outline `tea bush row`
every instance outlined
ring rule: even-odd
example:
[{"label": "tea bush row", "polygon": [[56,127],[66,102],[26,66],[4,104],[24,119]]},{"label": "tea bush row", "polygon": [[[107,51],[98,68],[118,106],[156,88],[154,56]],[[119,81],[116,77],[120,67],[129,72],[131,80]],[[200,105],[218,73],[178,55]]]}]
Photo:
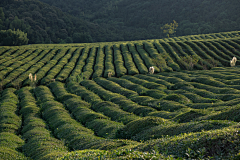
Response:
[{"label": "tea bush row", "polygon": [[82,73],[82,70],[83,68],[86,63],[85,62],[88,56],[89,51],[89,47],[85,47],[81,50],[81,54],[80,57],[79,57],[77,62],[76,62],[74,70],[71,72],[69,79],[74,78],[75,78]]},{"label": "tea bush row", "polygon": [[[227,127],[220,129],[211,130],[192,133],[186,133],[176,136],[165,136],[162,138],[151,140],[137,147],[142,151],[148,151],[154,148],[158,150],[167,155],[174,155],[177,157],[181,157],[187,159],[187,158],[194,159],[198,158],[203,159],[238,159],[239,157],[240,142],[239,141],[239,125],[232,125],[234,126]],[[187,157],[187,153],[189,153]]]},{"label": "tea bush row", "polygon": [[131,53],[135,64],[140,74],[146,74],[148,73],[148,69],[146,65],[145,66],[144,62],[137,51],[135,45],[131,43],[128,43],[127,45],[130,53]]},{"label": "tea bush row", "polygon": [[57,63],[50,69],[49,70],[46,75],[45,75],[43,79],[41,79],[41,84],[48,84],[46,83],[51,82],[52,79],[56,79],[55,78],[66,64],[69,63],[69,59],[73,56],[73,51],[69,49],[67,50],[66,51],[63,57],[57,61]]},{"label": "tea bush row", "polygon": [[[38,55],[40,51],[36,51],[35,49],[35,52],[31,53],[32,52],[28,53],[31,54],[25,58],[24,59],[20,61],[16,61],[12,66],[6,68],[6,70],[2,70],[0,75],[3,77],[1,77],[2,81],[2,84],[5,85],[12,81],[13,80],[21,74],[25,72],[29,67],[36,63],[39,59],[37,56]],[[3,72],[6,71],[5,73]],[[4,76],[4,80],[3,78]],[[9,87],[11,87],[10,85]]]},{"label": "tea bush row", "polygon": [[138,68],[136,66],[134,61],[133,60],[132,54],[129,52],[127,44],[121,44],[120,46],[121,54],[122,54],[124,59],[124,63],[127,69],[127,74],[130,75],[134,75],[139,73]]},{"label": "tea bush row", "polygon": [[119,45],[113,45],[113,52],[114,60],[114,64],[116,71],[116,77],[120,77],[126,74],[127,74],[127,69],[125,67],[123,59],[123,56],[121,52],[120,47]]},{"label": "tea bush row", "polygon": [[[194,66],[193,67],[200,70],[207,69],[202,66],[206,65],[208,67],[206,68],[211,68],[211,64],[205,59],[204,59],[197,54],[193,49],[191,46],[186,43],[180,42],[174,44],[176,44],[176,45],[179,49],[184,48],[184,52],[185,50],[188,55],[184,55],[187,57],[189,55],[191,55],[193,57],[195,56],[198,61],[198,63],[194,64]],[[191,66],[190,69],[188,70],[191,70]]]},{"label": "tea bush row", "polygon": [[115,76],[116,75],[114,63],[113,65],[113,51],[111,46],[110,45],[106,45],[104,48],[105,56],[104,69],[105,67],[104,72],[103,78],[104,77],[108,77],[108,74],[111,73],[111,76]]},{"label": "tea bush row", "polygon": [[87,150],[70,152],[60,159],[61,160],[74,159],[94,159],[97,157],[98,160],[102,160],[106,159],[110,160],[121,159],[149,159],[156,160],[160,159],[165,160],[174,159],[173,156],[165,156],[156,152],[152,151],[153,152],[141,152],[136,150],[128,149],[120,149],[105,151],[107,150],[94,150],[90,149],[92,150]]},{"label": "tea bush row", "polygon": [[20,63],[16,63],[15,62],[20,61],[24,59],[36,51],[37,50],[29,49],[18,49],[14,48],[14,50],[11,50],[7,52],[9,54],[4,53],[6,54],[2,55],[0,62],[3,65],[0,68],[0,70],[3,70],[4,68],[14,64],[18,64]]},{"label": "tea bush row", "polygon": [[1,95],[0,104],[0,159],[27,159],[27,158],[22,152],[21,154],[21,150],[24,144],[24,140],[23,140],[18,136],[22,123],[21,118],[17,115],[16,114],[18,111],[18,105],[17,107],[18,102],[18,98],[14,93],[17,89],[9,88],[3,91]]},{"label": "tea bush row", "polygon": [[[86,128],[81,124],[72,118],[68,111],[65,108],[63,104],[53,100],[52,100],[41,103],[41,104],[43,111],[43,117],[48,123],[55,136],[61,139],[63,139],[71,150],[92,149],[111,149],[126,145],[127,144],[133,144],[136,142],[133,142],[125,140],[116,140],[106,139],[95,136],[93,131],[91,130]],[[51,90],[44,86],[39,86],[41,87],[36,88],[35,93],[38,97],[40,97],[45,94],[49,95],[53,94],[49,91]],[[93,126],[89,126],[91,127],[98,128],[98,126],[101,130],[103,128],[100,126],[97,125]],[[104,124],[104,119],[98,119],[101,121],[97,121]],[[106,122],[104,126],[107,126]],[[92,123],[88,124],[91,125]]]},{"label": "tea bush row", "polygon": [[114,93],[103,88],[97,84],[93,81],[83,81],[81,84],[88,89],[91,90],[99,96],[104,100],[106,101],[110,101],[118,105],[120,108],[116,109],[123,113],[123,111],[121,111],[121,109],[125,111],[126,111],[125,115],[130,115],[128,114],[131,113],[133,113],[137,115],[146,115],[150,112],[154,111],[156,110],[152,108],[147,106],[142,106],[135,103],[124,96],[116,93]]},{"label": "tea bush row", "polygon": [[19,48],[11,47],[12,48],[6,47],[7,48],[3,47],[2,47],[0,51],[0,63],[4,63],[6,61],[12,58],[11,55],[13,55],[18,49]]},{"label": "tea bush row", "polygon": [[211,50],[202,42],[196,41],[198,42],[193,42],[195,43],[204,51],[213,58],[219,61],[221,64],[218,66],[221,66],[222,63],[223,66],[229,66],[230,63],[228,62],[230,61],[223,58]]},{"label": "tea bush row", "polygon": [[96,48],[94,47],[92,47],[89,52],[88,54],[88,58],[86,60],[86,64],[83,68],[82,72],[83,76],[87,79],[90,79],[93,73],[94,66],[95,62],[96,52]]},{"label": "tea bush row", "polygon": [[[119,106],[111,102],[106,102],[106,99],[101,96],[100,97],[100,92],[102,92],[101,95],[103,95],[103,90],[102,90],[97,86],[95,86],[99,88],[100,89],[95,89],[95,91],[98,91],[98,95],[95,94],[94,96],[99,98],[97,99],[99,99],[103,98],[104,99],[97,102],[95,101],[89,101],[90,104],[91,102],[91,109],[93,109],[95,111],[100,112],[109,117],[113,120],[115,121],[122,122],[125,124],[133,120],[138,118],[138,117],[132,114],[122,110]],[[93,84],[95,83],[89,83],[91,84],[87,83],[91,81],[83,81],[82,83],[86,85],[94,87]],[[86,89],[85,88],[86,92],[91,92]],[[93,92],[96,93],[93,88],[90,89],[93,89]],[[84,96],[83,94],[82,98],[85,99]],[[114,94],[116,95],[115,97],[118,95]],[[109,95],[104,95],[107,96]],[[78,88],[80,88],[79,86]]]},{"label": "tea bush row", "polygon": [[180,56],[176,53],[169,43],[163,42],[160,40],[160,42],[163,48],[168,52],[169,52],[170,56],[172,57],[175,62],[176,63],[180,66],[178,67],[181,67],[181,69],[188,69],[188,64],[184,61],[182,60]]},{"label": "tea bush row", "polygon": [[[150,43],[144,42],[143,45],[143,47],[146,51],[151,57],[153,59],[153,63],[156,63],[152,65],[157,65],[157,66],[160,70],[161,72],[166,71],[173,71],[171,67],[167,66],[167,64],[163,57],[162,56],[158,51],[153,44],[154,43]],[[154,60],[158,62],[157,63],[155,62],[154,61]]]},{"label": "tea bush row", "polygon": [[32,73],[32,74],[34,73],[40,68],[47,62],[47,58],[49,54],[48,50],[44,50],[41,52],[42,53],[33,59],[35,60],[31,62],[32,65],[24,72],[11,82],[8,86],[12,86],[23,85],[23,86],[30,85],[29,74]]},{"label": "tea bush row", "polygon": [[194,121],[186,123],[179,123],[181,124],[175,123],[169,123],[169,122],[164,125],[156,125],[156,126],[145,130],[141,130],[141,131],[133,136],[131,136],[131,139],[139,141],[162,138],[162,137],[169,136],[176,136],[181,135],[187,133],[192,133],[197,132],[208,131],[225,128],[226,127],[234,126],[238,126],[239,125],[238,123],[226,120],[206,120],[208,121],[202,120],[204,121]]},{"label": "tea bush row", "polygon": [[104,57],[105,59],[104,48],[101,46],[99,46],[96,54],[96,61],[94,67],[94,72],[92,76],[93,79],[98,77],[102,77],[103,76],[104,68]]},{"label": "tea bush row", "polygon": [[[50,69],[56,65],[59,60],[60,59],[65,55],[66,51],[66,49],[54,49],[47,55],[50,55],[49,57],[47,56],[45,60],[44,59],[44,65],[35,73],[37,76],[37,83],[41,84],[41,81],[49,71]],[[46,59],[47,61],[46,63],[45,61]]]},{"label": "tea bush row", "polygon": [[[231,52],[227,52],[227,54],[223,53],[225,52],[219,51],[219,50],[216,46],[209,42],[205,42],[205,46],[206,44],[208,48],[212,50],[218,55],[225,59],[230,60],[233,58],[231,57],[235,57],[239,58],[239,56],[234,54]],[[228,63],[224,64],[227,66],[232,66],[230,64],[226,65]],[[222,46],[221,50],[223,48]]]},{"label": "tea bush row", "polygon": [[[177,102],[186,102],[189,101],[186,97],[179,95],[175,95],[178,96],[174,98],[170,97],[174,95],[170,95],[168,96],[163,92],[159,91],[158,89],[154,90],[154,91],[150,90],[148,91],[145,87],[145,91],[141,90],[140,94],[144,96],[140,96],[137,95],[129,97],[129,99],[130,99],[136,103],[137,103],[146,107],[146,108],[151,107],[153,109],[149,111],[155,111],[154,108],[158,110],[165,110],[167,109],[173,111],[174,109],[178,109],[186,107],[186,106],[183,105]],[[156,96],[148,97],[151,96],[151,91],[152,91],[152,94],[157,93],[156,97],[154,97]],[[129,82],[125,81],[122,83],[127,86]],[[112,86],[107,89],[111,89],[115,88]],[[178,101],[176,102],[173,102],[172,100]],[[115,78],[109,78],[113,80]],[[122,78],[126,77],[127,76],[123,76]],[[146,113],[142,115],[147,115]],[[118,81],[119,83],[119,80],[115,80]],[[148,96],[145,96],[146,95],[150,95]],[[109,85],[104,85],[107,86]],[[158,98],[156,99],[154,98]],[[148,113],[150,112],[146,112]],[[116,88],[116,85],[115,86]],[[131,87],[130,88],[131,90]],[[172,101],[169,101],[170,100]]]},{"label": "tea bush row", "polygon": [[180,66],[175,62],[174,61],[169,53],[167,53],[167,52],[164,48],[161,43],[158,42],[160,41],[155,40],[157,41],[153,41],[155,42],[153,43],[156,48],[157,49],[159,53],[161,53],[162,56],[165,60],[168,66],[172,68],[173,71],[178,71],[180,70]]},{"label": "tea bush row", "polygon": [[[72,113],[77,120],[89,128],[94,130],[96,135],[106,137],[113,136],[118,128],[121,128],[123,125],[121,123],[117,123],[112,121],[107,117],[105,117],[110,115],[109,113],[104,115],[107,115],[105,116],[100,113],[97,113],[90,109],[90,105],[86,102],[81,100],[81,97],[76,97],[78,96],[73,97],[65,90],[64,85],[64,84],[55,82],[50,84],[50,87],[57,98],[62,100],[62,101],[70,112],[71,113]],[[99,111],[105,113],[107,113],[103,111],[103,105],[102,108],[97,103],[97,108],[91,107],[98,110]],[[111,112],[112,106],[110,106],[108,112]],[[106,129],[106,132],[102,131]]]},{"label": "tea bush row", "polygon": [[60,72],[55,78],[58,82],[59,81],[65,82],[65,81],[68,77],[74,68],[77,61],[80,55],[80,52],[82,48],[70,48],[72,49],[68,52],[73,52],[73,56],[71,58],[68,62],[63,68]]},{"label": "tea bush row", "polygon": [[227,50],[225,47],[218,43],[213,41],[209,42],[204,43],[208,46],[208,47],[219,55],[221,55],[224,59],[228,59],[230,60],[233,59],[231,58],[235,56],[235,57],[239,58],[239,56]]},{"label": "tea bush row", "polygon": [[17,107],[18,102],[18,98],[14,93],[15,89],[11,88],[7,88],[9,89],[5,89],[2,93],[2,95],[0,103],[0,132],[8,132],[18,134],[19,130],[21,126],[21,118],[15,113],[18,113],[18,105]]},{"label": "tea bush row", "polygon": [[154,71],[155,73],[159,73],[160,71],[160,70],[152,60],[153,56],[152,58],[148,55],[150,54],[146,52],[143,47],[143,44],[137,44],[139,43],[135,44],[135,47],[137,51],[141,57],[142,60],[143,58],[144,63],[149,70],[150,67],[154,67]]},{"label": "tea bush row", "polygon": [[22,136],[22,137],[25,141],[25,143],[22,148],[25,155],[26,155],[32,159],[55,159],[60,157],[65,153],[69,150],[68,149],[62,141],[54,137],[53,138],[51,131],[47,128],[49,128],[45,121],[40,117],[42,117],[42,113],[40,107],[41,106],[38,106],[34,96],[31,92],[33,90],[29,87],[24,87],[18,91],[18,95],[20,100],[20,106],[21,108],[20,112],[23,117],[23,124],[21,132]]}]

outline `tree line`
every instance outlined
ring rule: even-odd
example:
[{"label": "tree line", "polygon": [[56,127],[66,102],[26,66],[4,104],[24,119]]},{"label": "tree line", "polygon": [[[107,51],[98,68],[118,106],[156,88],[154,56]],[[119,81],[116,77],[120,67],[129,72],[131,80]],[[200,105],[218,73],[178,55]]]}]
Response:
[{"label": "tree line", "polygon": [[[24,0],[20,1],[12,0],[2,0],[0,6],[0,30],[18,29],[27,34],[30,44],[39,43],[72,43],[121,41],[165,38],[169,36],[179,36],[197,34],[202,34],[240,30],[240,13],[238,9],[240,5],[240,1],[236,0],[229,2],[222,0],[206,0],[202,1],[182,0],[177,1],[171,0],[152,0],[150,1],[136,0],[129,1],[125,0],[91,0],[87,1],[81,0],[57,1],[53,0]],[[177,22],[178,26],[173,33],[169,34],[164,33],[161,28],[170,23],[174,20]]]},{"label": "tree line", "polygon": [[[3,0],[0,5],[0,30],[9,30],[7,29],[15,30],[19,29],[20,30],[27,34],[30,44],[47,43],[83,43],[103,41],[112,41],[112,34],[102,27],[101,27],[83,19],[75,17],[61,11],[61,9],[49,5],[36,0],[20,1],[11,1]],[[102,36],[103,33],[106,36]]]},{"label": "tree line", "polygon": [[118,34],[119,40],[130,40],[147,39],[164,38],[168,36],[159,29],[165,25],[165,24],[170,23],[174,20],[179,23],[176,33],[172,34],[172,36],[178,36],[224,32],[238,30],[240,30],[240,11],[239,13],[240,0],[234,0],[229,1],[221,0],[206,0],[202,1],[182,0],[175,1],[175,0],[134,0],[130,1],[126,0],[88,0],[90,1],[80,0],[59,1],[51,0],[40,0],[46,3],[59,7],[65,12],[78,17],[83,17],[84,19],[104,27],[111,31]]}]

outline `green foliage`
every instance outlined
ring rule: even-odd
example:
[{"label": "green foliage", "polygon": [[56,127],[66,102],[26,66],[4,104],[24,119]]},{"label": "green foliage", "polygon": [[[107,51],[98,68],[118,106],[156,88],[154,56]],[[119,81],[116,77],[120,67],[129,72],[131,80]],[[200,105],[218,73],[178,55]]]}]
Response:
[{"label": "green foliage", "polygon": [[151,145],[152,146],[157,145],[158,150],[160,150],[170,155],[172,154],[187,158],[192,157],[198,158],[202,157],[211,159],[212,157],[216,158],[225,159],[231,159],[235,157],[239,150],[240,149],[233,149],[234,147],[239,148],[239,143],[237,139],[239,138],[239,129],[240,128],[232,126],[234,127],[227,127],[223,129],[212,130],[193,133],[183,134],[176,136],[168,137],[170,136],[165,136],[162,138],[154,140],[151,140],[151,144],[149,145],[143,145],[143,148],[147,149],[154,148],[149,146]]},{"label": "green foliage", "polygon": [[138,133],[144,130],[146,130],[152,127],[165,124],[168,123],[172,123],[167,121],[169,120],[162,119],[164,118],[154,117],[143,117],[145,118],[138,119],[133,121],[129,123],[124,127],[119,130],[118,131],[116,136],[118,137],[116,138],[125,138],[130,139]]},{"label": "green foliage", "polygon": [[61,158],[58,160],[62,160],[77,159],[93,159],[102,160],[107,159],[111,160],[118,159],[116,160],[125,159],[139,159],[141,160],[146,159],[150,159],[154,160],[161,159],[165,160],[169,159],[173,159],[173,157],[169,156],[165,156],[155,152],[156,151],[148,152],[142,152],[129,149],[120,149],[116,150],[112,150],[110,151],[102,150],[91,150],[77,151],[71,152],[65,155]]},{"label": "green foliage", "polygon": [[0,30],[14,29],[18,29],[23,31],[28,34],[29,42],[30,44],[47,43],[76,43],[84,43],[96,41],[108,41],[117,38],[110,36],[112,32],[108,30],[103,27],[97,26],[93,23],[92,24],[89,20],[85,20],[81,17],[75,17],[62,11],[62,10],[58,8],[39,1],[16,1],[14,0],[10,1],[5,1],[0,4],[1,9],[0,14]]},{"label": "green foliage", "polygon": [[205,154],[206,156],[206,149],[205,148],[201,148],[196,151],[195,151],[190,148],[188,148],[186,152],[186,154],[187,158],[194,159],[202,159],[206,158]]},{"label": "green foliage", "polygon": [[162,27],[160,28],[162,29],[164,34],[166,34],[169,39],[169,37],[170,35],[175,33],[176,31],[175,32],[176,28],[177,30],[178,24],[174,19],[173,22],[174,23],[167,24],[169,23],[166,24]]},{"label": "green foliage", "polygon": [[[140,157],[153,158],[152,155],[164,154],[167,158],[173,159],[170,154],[179,159],[189,158],[194,159],[208,158],[223,159],[237,159],[239,155],[239,121],[240,85],[239,67],[223,67],[228,58],[239,53],[239,44],[238,31],[234,32],[221,33],[223,38],[217,38],[217,34],[189,36],[158,40],[146,40],[135,42],[124,42],[89,44],[34,45],[17,47],[10,47],[6,46],[0,48],[0,77],[4,88],[0,93],[0,147],[8,147],[5,153],[14,157],[16,152],[22,153],[32,159],[57,159],[74,150],[73,156],[85,157],[77,150],[94,149],[102,150],[104,154],[93,152],[86,155],[97,155],[112,158]],[[158,57],[163,65],[156,74],[136,74],[139,73],[147,73],[147,66],[151,65],[153,57]],[[184,57],[198,57],[200,62],[195,65],[196,70],[184,70],[188,63],[178,63]],[[41,81],[45,85],[34,88],[29,87],[29,73],[37,74],[37,85]],[[222,67],[216,67],[210,70],[201,70],[201,62],[209,69],[213,67],[205,58],[211,59],[216,58]],[[103,78],[104,73],[107,69],[115,72],[115,77]],[[174,63],[178,72],[158,72],[168,70]],[[20,81],[25,85],[19,90],[10,87],[16,86]],[[89,80],[83,79],[82,75],[86,76]],[[131,72],[127,72],[130,67]]]},{"label": "green foliage", "polygon": [[187,67],[186,69],[189,70],[193,70],[194,65],[196,65],[198,63],[199,59],[198,57],[194,55],[192,56],[188,56],[190,55],[183,57],[180,58],[189,65]]},{"label": "green foliage", "polygon": [[205,113],[200,110],[191,110],[191,111],[183,113],[175,117],[174,116],[174,120],[180,123],[193,121],[199,117],[206,115],[206,113]]},{"label": "green foliage", "polygon": [[131,138],[134,140],[140,141],[142,140],[146,141],[147,140],[161,138],[167,136],[175,136],[180,135],[186,133],[199,132],[213,130],[236,125],[237,123],[232,122],[225,120],[226,121],[218,120],[209,120],[205,121],[195,121],[184,123],[169,123],[165,125],[160,125],[153,127],[150,128],[146,130],[143,130]]},{"label": "green foliage", "polygon": [[167,96],[162,99],[166,100],[175,101],[181,103],[182,104],[186,104],[191,102],[188,98],[183,95],[177,94],[168,94]]},{"label": "green foliage", "polygon": [[27,37],[27,33],[25,33],[19,30],[20,29],[15,30],[17,31],[9,29],[7,30],[1,30],[0,33],[0,45],[7,46],[17,46],[24,45],[28,44],[28,40],[29,40]]},{"label": "green foliage", "polygon": [[18,152],[15,150],[9,149],[11,148],[4,147],[0,147],[0,159],[9,160],[13,159],[18,160],[29,160],[29,158],[25,157],[26,156],[22,153]]},{"label": "green foliage", "polygon": [[93,42],[91,35],[88,33],[75,33],[73,34],[73,38],[72,38],[74,43],[88,43]]},{"label": "green foliage", "polygon": [[112,33],[109,35],[105,34],[101,34],[102,39],[106,38],[109,41],[125,41],[141,39],[153,39],[166,37],[166,34],[161,32],[160,27],[174,19],[179,23],[176,34],[178,36],[201,34],[221,32],[235,30],[239,30],[239,25],[240,21],[238,9],[239,3],[238,1],[231,1],[231,3],[227,3],[224,1],[210,0],[189,2],[185,0],[176,1],[172,0],[153,0],[150,2],[142,0],[129,1],[125,0],[103,0],[100,2],[96,0],[87,2],[83,0],[58,1],[50,0],[40,0],[51,5],[61,8],[63,11],[75,16],[83,18],[92,22],[99,27],[106,28],[107,32]]}]

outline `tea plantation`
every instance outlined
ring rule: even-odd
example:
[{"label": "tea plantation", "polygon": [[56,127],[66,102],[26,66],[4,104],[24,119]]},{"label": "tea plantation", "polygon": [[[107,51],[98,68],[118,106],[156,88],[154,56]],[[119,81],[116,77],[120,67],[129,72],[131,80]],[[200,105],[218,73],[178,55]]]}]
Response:
[{"label": "tea plantation", "polygon": [[[40,160],[59,159],[63,160],[72,159],[240,159],[240,70],[238,60],[235,66],[230,67],[230,61],[234,56],[240,60],[240,31],[229,32],[149,40],[122,42],[114,42],[83,44],[69,44],[29,45],[18,47],[10,47],[6,46],[0,47],[0,159],[33,159]],[[155,74],[148,74],[148,69],[152,65],[155,69]],[[33,78],[28,74],[32,74]]]}]

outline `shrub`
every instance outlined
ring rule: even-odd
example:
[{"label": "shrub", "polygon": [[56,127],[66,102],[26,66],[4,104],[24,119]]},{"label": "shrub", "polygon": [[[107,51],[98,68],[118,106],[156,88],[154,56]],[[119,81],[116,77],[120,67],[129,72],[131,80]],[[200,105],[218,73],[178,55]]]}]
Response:
[{"label": "shrub", "polygon": [[184,82],[177,82],[179,83],[175,83],[172,87],[171,85],[170,89],[175,90],[189,88],[194,88],[190,83]]},{"label": "shrub", "polygon": [[180,109],[187,108],[186,106],[177,102],[168,100],[158,100],[154,99],[154,100],[147,101],[147,102],[149,106],[158,110],[170,111],[171,112],[175,111]]},{"label": "shrub", "polygon": [[162,99],[172,101],[178,102],[182,104],[192,103],[191,102],[191,100],[190,100],[186,97],[184,95],[178,94],[168,94],[167,96]]},{"label": "shrub", "polygon": [[19,137],[16,135],[12,133],[6,132],[1,132],[0,135],[0,146],[2,146],[15,150],[13,149],[17,149],[23,146],[24,144],[24,140],[23,140]]},{"label": "shrub", "polygon": [[205,113],[204,113],[199,110],[191,110],[191,111],[183,113],[175,117],[174,116],[174,120],[180,123],[188,122],[193,121],[199,117],[204,116],[207,114]]},{"label": "shrub", "polygon": [[149,90],[148,90],[144,92],[141,93],[142,96],[148,96],[158,99],[160,99],[166,96],[167,94],[165,92],[157,90],[158,89],[151,89]]},{"label": "shrub", "polygon": [[65,156],[59,159],[62,160],[66,160],[75,158],[80,159],[94,159],[97,157],[98,160],[102,160],[107,159],[111,160],[116,159],[141,159],[139,160],[146,159],[150,159],[154,160],[161,159],[170,159],[170,157],[166,157],[158,153],[154,152],[144,152],[128,149],[120,149],[108,151],[106,150],[100,150],[86,149],[88,150],[80,151],[74,151],[64,155]]},{"label": "shrub", "polygon": [[152,127],[163,124],[168,123],[168,121],[162,118],[156,117],[143,117],[145,118],[138,119],[133,121],[129,123],[125,126],[122,129],[118,130],[117,135],[116,133],[117,138],[125,138],[130,139],[138,133],[142,131],[142,130],[146,130]]},{"label": "shrub", "polygon": [[25,33],[21,31],[18,28],[17,31],[9,29],[7,30],[1,30],[0,33],[0,45],[7,46],[17,46],[24,45],[28,44],[28,40],[29,40],[27,37],[27,33]]},{"label": "shrub", "polygon": [[137,134],[133,138],[133,140],[138,140],[136,141],[153,139],[161,138],[168,135],[169,136],[176,136],[185,133],[197,132],[206,131],[212,130],[219,129],[226,127],[237,125],[237,124],[238,123],[225,120],[226,121],[218,120],[209,120],[205,121],[199,121],[177,124],[179,123],[169,123],[166,125],[159,125],[146,130],[143,130]]},{"label": "shrub", "polygon": [[7,160],[7,159],[11,160],[9,159],[22,160],[27,160],[30,158],[27,158],[24,154],[12,149],[5,147],[1,146],[0,149],[0,159]]},{"label": "shrub", "polygon": [[[188,148],[190,148],[195,151],[197,151],[200,149],[205,148],[205,154],[203,155],[203,159],[206,159],[211,157],[217,159],[217,158],[224,159],[233,159],[234,157],[239,151],[240,142],[239,141],[239,127],[234,128],[234,126],[230,126],[222,129],[218,129],[214,130],[183,134],[176,136],[168,137],[170,136],[164,136],[163,138],[151,140],[149,144],[144,145],[139,148],[143,151],[147,151],[155,148],[156,151],[156,149],[164,153],[167,153],[167,155],[175,155],[176,157],[189,158],[186,155]],[[139,147],[138,145],[136,148]]]},{"label": "shrub", "polygon": [[98,136],[106,138],[115,138],[115,135],[118,129],[122,128],[125,126],[122,123],[111,121],[107,119],[96,119],[87,123],[86,124],[87,127],[93,130],[94,130],[95,134]]}]

